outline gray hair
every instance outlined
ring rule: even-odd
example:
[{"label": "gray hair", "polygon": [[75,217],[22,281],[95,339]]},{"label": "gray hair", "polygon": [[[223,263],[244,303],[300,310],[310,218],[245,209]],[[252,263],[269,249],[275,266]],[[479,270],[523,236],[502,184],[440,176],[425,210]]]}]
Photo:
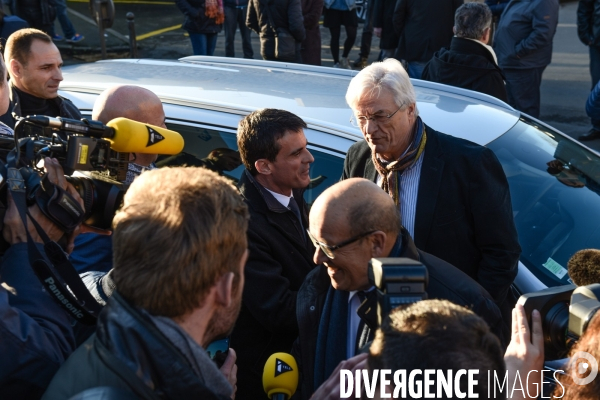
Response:
[{"label": "gray hair", "polygon": [[346,95],[346,101],[351,108],[354,108],[359,99],[368,92],[368,96],[379,96],[383,88],[389,90],[393,95],[397,106],[401,109],[405,109],[412,104],[415,104],[415,116],[418,116],[418,111],[416,105],[416,95],[413,86],[407,73],[401,63],[395,59],[391,58],[380,62],[376,62],[365,68],[356,75],[350,82]]},{"label": "gray hair", "polygon": [[455,22],[454,26],[456,36],[459,37],[473,39],[481,39],[484,35],[484,31],[491,26],[492,18],[492,14],[488,6],[485,3],[471,2],[460,6],[455,13]]}]

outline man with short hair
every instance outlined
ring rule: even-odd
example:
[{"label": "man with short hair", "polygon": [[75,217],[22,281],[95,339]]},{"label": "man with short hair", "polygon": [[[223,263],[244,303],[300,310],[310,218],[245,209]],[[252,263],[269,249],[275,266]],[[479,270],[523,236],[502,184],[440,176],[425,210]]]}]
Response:
[{"label": "man with short hair", "polygon": [[[514,222],[508,183],[501,165],[492,151],[474,143],[438,132],[425,124],[418,115],[415,91],[405,70],[396,59],[370,65],[352,79],[345,98],[354,112],[353,121],[360,128],[366,140],[354,144],[348,151],[344,166],[343,179],[351,177],[363,177],[376,183],[391,196],[399,208],[403,225],[414,239],[416,247],[457,267],[479,283],[492,295],[498,305],[502,304],[517,273],[517,265],[521,250]],[[504,309],[509,312],[516,299],[510,299],[512,303]]]},{"label": "man with short hair", "polygon": [[313,247],[306,235],[308,224],[307,209],[303,194],[304,190],[310,183],[309,168],[314,159],[307,148],[307,140],[304,134],[305,122],[297,116],[287,111],[274,109],[263,109],[251,113],[242,120],[238,127],[238,145],[242,161],[246,169],[242,174],[238,186],[241,194],[249,209],[251,220],[248,232],[249,256],[245,271],[246,284],[243,295],[242,309],[231,338],[231,343],[238,353],[239,378],[237,399],[267,399],[262,387],[262,374],[265,363],[269,356],[276,352],[289,352],[298,334],[298,325],[296,319],[296,295],[305,277],[315,266],[312,260]]},{"label": "man with short hair", "polygon": [[2,116],[0,120],[9,126],[14,127],[15,121],[12,115],[13,113],[17,116],[40,115],[78,119],[82,118],[80,111],[76,108],[70,100],[58,95],[59,84],[63,79],[61,70],[63,63],[59,50],[53,42],[49,35],[39,30],[31,28],[27,28],[14,32],[7,40],[5,54],[10,80],[11,91],[10,93],[11,105],[7,113]]},{"label": "man with short hair", "polygon": [[377,326],[375,289],[368,281],[368,263],[372,258],[393,257],[403,257],[421,262],[428,269],[429,283],[426,290],[429,298],[445,299],[470,308],[485,319],[494,333],[503,339],[503,323],[501,314],[490,295],[473,280],[458,269],[434,256],[417,249],[408,232],[401,226],[398,208],[390,197],[374,183],[362,178],[352,178],[338,183],[325,190],[316,200],[311,208],[309,236],[315,245],[314,262],[327,268],[318,267],[308,275],[298,294],[297,311],[299,337],[294,349],[302,376],[300,391],[302,399],[308,399],[314,390],[330,376],[339,362],[355,355],[371,339]]},{"label": "man with short hair", "polygon": [[435,53],[433,57],[423,70],[422,79],[450,85],[485,93],[504,101],[508,101],[503,73],[497,64],[496,56],[492,47],[488,45],[490,37],[492,20],[492,14],[488,6],[483,3],[473,2],[464,4],[458,8],[455,14],[454,36],[449,49],[444,48]]},{"label": "man with short hair", "polygon": [[106,387],[123,390],[139,398],[167,397],[173,398],[231,399],[235,392],[235,351],[231,348],[221,369],[209,358],[205,350],[208,344],[229,334],[239,312],[244,281],[244,266],[248,255],[246,233],[248,222],[247,208],[235,189],[225,178],[207,169],[178,167],[148,171],[135,180],[124,197],[123,207],[114,218],[114,267],[113,278],[117,288],[99,318],[97,331],[85,344],[77,349],[55,376],[43,398],[50,399],[66,399],[91,388]]}]

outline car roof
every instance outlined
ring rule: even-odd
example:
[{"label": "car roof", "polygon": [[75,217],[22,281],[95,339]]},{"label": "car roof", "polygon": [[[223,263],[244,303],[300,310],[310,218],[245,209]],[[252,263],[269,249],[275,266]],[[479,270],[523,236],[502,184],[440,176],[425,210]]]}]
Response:
[{"label": "car roof", "polygon": [[[61,93],[72,99],[81,109],[91,109],[93,104],[89,104],[95,96],[77,98],[76,93],[98,94],[103,90],[115,84],[131,84],[145,87],[157,94],[164,103],[212,109],[243,115],[259,108],[276,108],[285,109],[302,117],[311,126],[326,127],[328,131],[347,137],[362,138],[360,131],[349,123],[351,112],[345,101],[345,95],[350,79],[356,75],[356,71],[289,63],[219,57],[196,56],[175,60],[129,59],[102,61],[63,67],[64,81],[61,85]],[[507,131],[518,121],[520,114],[508,105],[493,97],[476,92],[419,80],[412,80],[417,96],[417,106],[425,123],[437,130],[485,145]]]}]

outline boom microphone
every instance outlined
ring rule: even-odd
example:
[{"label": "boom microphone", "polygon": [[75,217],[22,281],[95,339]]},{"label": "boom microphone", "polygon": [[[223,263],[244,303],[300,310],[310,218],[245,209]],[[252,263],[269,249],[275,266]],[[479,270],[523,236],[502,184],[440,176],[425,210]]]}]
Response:
[{"label": "boom microphone", "polygon": [[164,128],[139,122],[124,118],[116,118],[107,123],[108,126],[114,129],[114,136],[106,139],[111,142],[111,149],[120,152],[172,155],[180,153],[183,149],[184,145],[184,141],[181,135],[174,131]]},{"label": "boom microphone", "polygon": [[177,132],[164,128],[131,120],[126,118],[116,118],[110,121],[105,125],[99,121],[89,120],[77,120],[57,117],[57,118],[36,115],[28,117],[28,121],[38,125],[58,129],[63,129],[90,137],[105,139],[109,141],[112,150],[122,153],[137,153],[171,155],[179,154],[183,150],[184,144],[183,137]]},{"label": "boom microphone", "polygon": [[594,249],[584,249],[575,253],[568,262],[568,273],[574,284],[578,286],[584,286],[596,283],[600,283],[600,250]]},{"label": "boom microphone", "polygon": [[285,353],[274,353],[269,358],[265,364],[263,375],[263,387],[266,393],[271,400],[288,400],[296,391],[298,384],[298,369],[296,361],[292,355]]}]

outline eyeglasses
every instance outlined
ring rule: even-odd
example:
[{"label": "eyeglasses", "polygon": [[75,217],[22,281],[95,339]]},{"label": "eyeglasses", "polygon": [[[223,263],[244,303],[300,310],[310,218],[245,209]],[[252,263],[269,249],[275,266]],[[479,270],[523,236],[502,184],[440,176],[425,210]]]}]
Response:
[{"label": "eyeglasses", "polygon": [[315,248],[319,247],[321,250],[328,258],[333,260],[335,258],[334,251],[335,251],[341,248],[359,240],[377,231],[375,230],[369,231],[342,242],[337,245],[333,246],[328,245],[317,240],[313,237],[311,233],[307,229],[307,233]]},{"label": "eyeglasses", "polygon": [[394,112],[390,114],[377,114],[370,117],[360,115],[355,117],[354,113],[350,118],[350,121],[353,126],[358,127],[364,127],[367,123],[368,120],[372,121],[380,125],[388,123],[391,118],[399,111],[403,108],[401,107]]}]

